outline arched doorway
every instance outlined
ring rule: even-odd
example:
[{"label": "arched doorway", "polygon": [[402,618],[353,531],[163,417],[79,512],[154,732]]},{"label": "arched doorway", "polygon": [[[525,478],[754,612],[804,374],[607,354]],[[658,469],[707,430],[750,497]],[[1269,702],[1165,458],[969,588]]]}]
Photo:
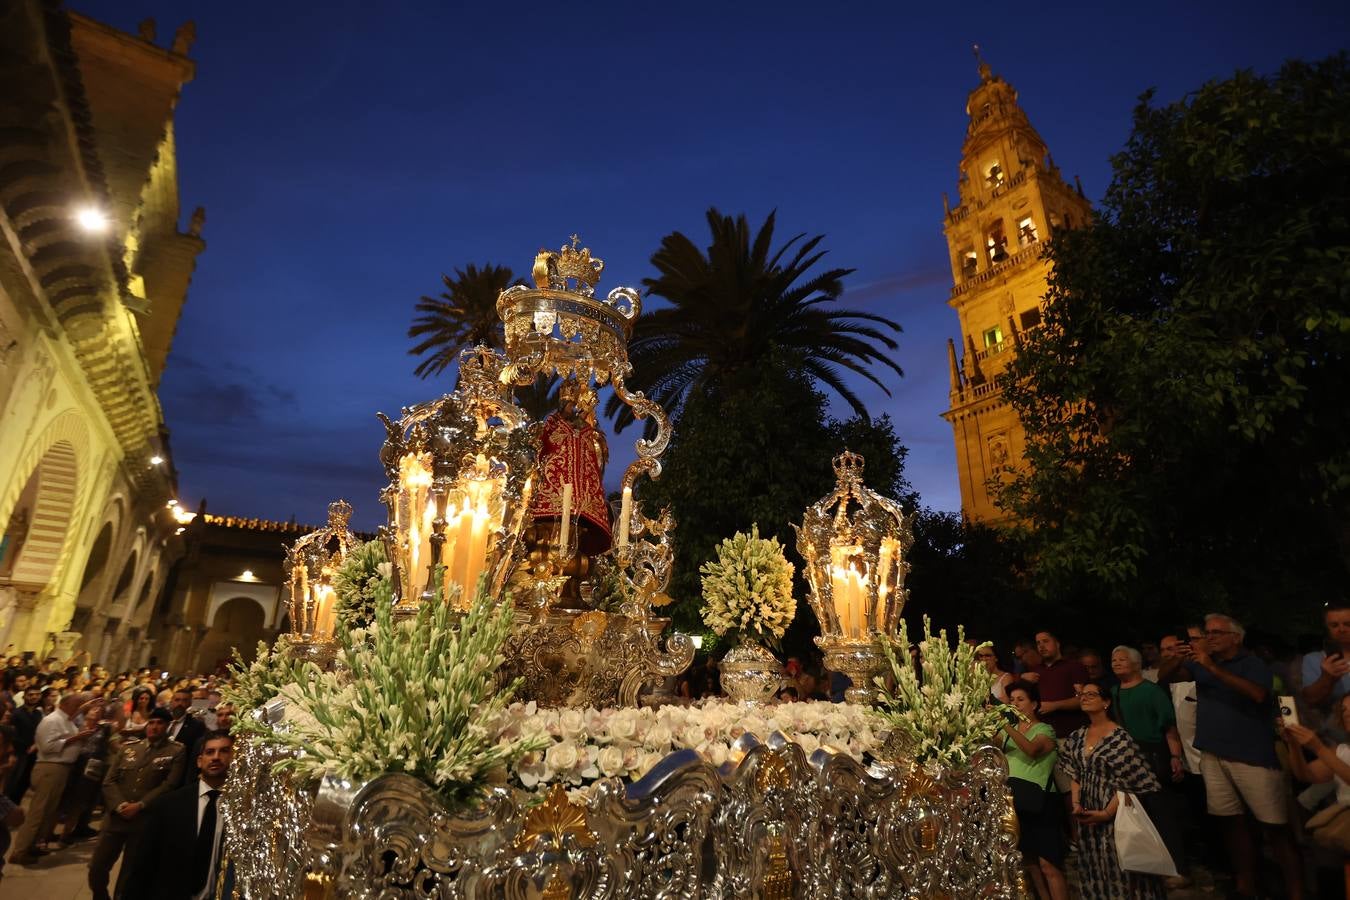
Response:
[{"label": "arched doorway", "polygon": [[4,562],[0,566],[0,572],[12,583],[40,588],[46,586],[56,569],[67,541],[78,488],[77,455],[74,447],[69,441],[59,440],[44,453],[29,478],[6,524],[4,535]]},{"label": "arched doorway", "polygon": [[103,525],[90,552],[81,581],[77,603],[77,608],[91,608],[96,605],[95,588],[91,587],[95,581],[103,572],[106,567],[110,552],[113,534],[113,522],[108,522]]},{"label": "arched doorway", "polygon": [[230,658],[234,649],[238,648],[245,661],[252,661],[258,641],[263,640],[266,610],[252,597],[235,597],[221,604],[214,616],[210,630],[203,639],[198,651],[195,671],[205,673],[213,672],[219,663]]}]

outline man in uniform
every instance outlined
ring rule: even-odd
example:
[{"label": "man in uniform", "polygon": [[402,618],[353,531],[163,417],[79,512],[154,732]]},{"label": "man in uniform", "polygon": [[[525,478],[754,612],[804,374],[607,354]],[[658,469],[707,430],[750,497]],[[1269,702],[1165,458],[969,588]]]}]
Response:
[{"label": "man in uniform", "polygon": [[[157,797],[176,786],[181,779],[187,749],[181,744],[168,739],[167,730],[174,717],[166,710],[160,708],[152,711],[146,725],[144,739],[126,741],[113,756],[103,783],[105,818],[100,837],[89,862],[88,881],[94,900],[109,900],[108,886],[111,869],[129,841],[133,841],[142,829],[144,808]],[[119,894],[123,880],[119,877]]]}]

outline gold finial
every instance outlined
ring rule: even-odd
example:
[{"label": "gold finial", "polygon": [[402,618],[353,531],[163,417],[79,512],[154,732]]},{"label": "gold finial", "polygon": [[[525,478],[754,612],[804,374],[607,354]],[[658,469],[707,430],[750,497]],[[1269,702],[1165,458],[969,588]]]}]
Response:
[{"label": "gold finial", "polygon": [[833,467],[838,479],[850,481],[861,481],[865,466],[865,461],[862,455],[846,450],[833,459]]},{"label": "gold finial", "polygon": [[980,45],[972,44],[972,50],[977,62],[979,72],[982,82],[987,82],[992,80],[992,71],[989,65],[983,60]]}]

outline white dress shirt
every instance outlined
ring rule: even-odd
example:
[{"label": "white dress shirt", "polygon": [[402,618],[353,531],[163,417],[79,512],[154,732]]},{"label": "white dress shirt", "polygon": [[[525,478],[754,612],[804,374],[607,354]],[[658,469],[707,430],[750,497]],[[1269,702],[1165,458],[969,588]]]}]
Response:
[{"label": "white dress shirt", "polygon": [[204,815],[210,800],[208,793],[212,790],[217,790],[216,805],[216,819],[211,860],[207,882],[201,891],[194,895],[191,900],[210,900],[214,895],[218,873],[222,832],[221,801],[220,789],[213,788],[199,777],[197,781],[198,790],[197,821],[197,831],[200,832]]},{"label": "white dress shirt", "polygon": [[72,764],[78,760],[82,748],[80,741],[65,743],[65,739],[80,730],[68,715],[58,708],[43,718],[36,728],[35,741],[37,749],[37,762],[51,762]]}]

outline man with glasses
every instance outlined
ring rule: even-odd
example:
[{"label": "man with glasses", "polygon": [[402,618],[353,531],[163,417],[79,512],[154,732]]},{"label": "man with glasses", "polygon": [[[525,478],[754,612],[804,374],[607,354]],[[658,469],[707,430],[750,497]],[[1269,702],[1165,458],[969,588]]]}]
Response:
[{"label": "man with glasses", "polygon": [[1196,748],[1201,751],[1201,771],[1206,789],[1208,813],[1221,819],[1239,896],[1255,896],[1257,849],[1245,818],[1244,807],[1261,823],[1283,874],[1288,898],[1302,899],[1302,868],[1297,848],[1288,829],[1288,782],[1276,755],[1273,731],[1274,706],[1272,673],[1263,662],[1241,648],[1245,631],[1239,622],[1225,615],[1210,614],[1204,621],[1205,639],[1177,647],[1182,666],[1196,681],[1197,698]]}]

